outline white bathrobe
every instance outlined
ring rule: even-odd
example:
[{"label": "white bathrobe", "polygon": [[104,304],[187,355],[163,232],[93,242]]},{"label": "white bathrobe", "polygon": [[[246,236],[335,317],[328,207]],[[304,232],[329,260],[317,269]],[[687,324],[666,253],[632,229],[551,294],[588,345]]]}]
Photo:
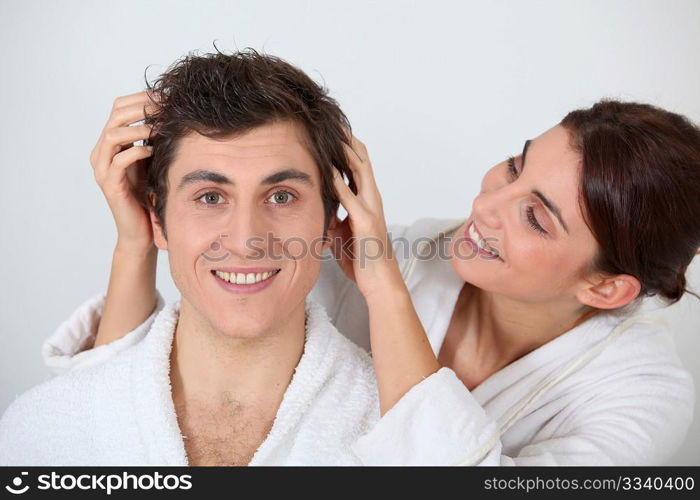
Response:
[{"label": "white bathrobe", "polygon": [[[171,394],[169,373],[171,348],[179,311],[179,301],[161,309],[150,326],[131,333],[124,340],[132,346],[106,360],[68,372],[34,388],[13,402],[0,422],[0,465],[187,465],[188,461]],[[378,418],[376,385],[370,359],[365,352],[336,331],[320,305],[306,300],[307,327],[304,351],[267,437],[254,454],[251,465],[360,463],[360,458],[352,455],[350,446]],[[81,335],[89,332],[90,320],[102,306],[103,298],[99,296],[84,304],[62,328]]]},{"label": "white bathrobe", "polygon": [[[414,387],[388,412],[366,431],[358,428],[348,454],[339,453],[339,463],[390,464],[537,465],[662,465],[678,448],[686,434],[693,416],[694,393],[692,379],[678,358],[671,336],[660,323],[640,315],[599,314],[494,373],[470,392],[450,369],[443,368]],[[435,353],[440,351],[455,302],[463,283],[454,273],[449,260],[436,258],[434,251],[443,240],[439,235],[455,229],[463,221],[424,219],[409,227],[392,226],[391,231],[401,270]],[[145,323],[122,339],[89,351],[79,352],[92,343],[101,312],[104,294],[100,294],[79,319],[71,318],[44,344],[44,357],[48,365],[58,372],[99,365],[140,341],[139,329],[147,329],[163,302],[161,295],[155,312]],[[324,306],[337,329],[363,347],[369,348],[367,307],[356,285],[345,278],[334,261],[326,261],[311,297]],[[420,259],[403,252],[409,246],[435,258]],[[42,421],[48,426],[46,417],[24,427],[27,433]],[[58,439],[63,430],[57,426],[51,435]],[[0,457],[5,438],[0,426]],[[51,396],[60,402],[61,394]]]}]

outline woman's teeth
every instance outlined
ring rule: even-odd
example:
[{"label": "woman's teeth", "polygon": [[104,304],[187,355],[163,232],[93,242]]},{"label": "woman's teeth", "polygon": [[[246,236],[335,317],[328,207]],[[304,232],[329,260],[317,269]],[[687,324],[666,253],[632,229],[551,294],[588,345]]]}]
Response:
[{"label": "woman's teeth", "polygon": [[492,255],[497,257],[499,255],[497,251],[493,249],[483,240],[479,236],[472,222],[469,227],[469,231],[468,232],[470,237],[477,245],[481,249]]},{"label": "woman's teeth", "polygon": [[265,280],[278,273],[280,269],[271,272],[257,273],[232,273],[217,271],[214,272],[220,278],[233,284],[254,284]]}]

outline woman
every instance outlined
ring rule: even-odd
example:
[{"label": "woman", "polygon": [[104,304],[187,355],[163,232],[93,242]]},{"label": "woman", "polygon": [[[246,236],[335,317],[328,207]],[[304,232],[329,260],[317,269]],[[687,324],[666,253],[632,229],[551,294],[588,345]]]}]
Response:
[{"label": "woman", "polygon": [[[457,408],[464,419],[455,422],[436,411],[433,428],[419,432],[452,433],[465,441],[465,454],[454,462],[513,465],[582,464],[643,465],[662,463],[679,447],[693,416],[693,381],[678,361],[670,335],[653,322],[633,313],[645,296],[658,295],[673,303],[685,293],[685,271],[700,243],[700,131],[682,117],[647,105],[602,101],[587,110],[573,111],[558,125],[526,143],[521,155],[500,163],[487,172],[468,219],[457,221],[422,220],[410,227],[394,228],[389,241],[380,200],[365,147],[353,138],[348,153],[358,192],[353,194],[338,175],[335,182],[338,197],[350,216],[336,228],[335,236],[357,238],[355,245],[374,244],[367,252],[380,258],[353,261],[339,254],[340,267],[327,261],[314,293],[341,331],[366,347],[368,331],[378,382],[382,416],[376,431],[363,438],[358,448],[380,448],[372,440],[394,436],[396,445],[378,460],[395,464],[410,453],[401,446],[413,429],[404,425],[400,411],[389,411],[399,399],[413,397],[412,387],[429,376],[432,389]],[[89,323],[79,332],[64,325],[44,347],[48,363],[57,369],[97,362],[129,345],[129,334],[158,305],[145,324],[150,322],[164,302],[154,289],[156,256],[146,212],[133,195],[126,168],[150,156],[148,148],[127,146],[150,135],[149,126],[126,127],[143,118],[147,95],[137,94],[118,101],[90,160],[117,222],[119,237],[102,318],[97,329],[101,306],[84,314]],[[95,350],[74,354],[93,340],[86,334],[97,330]],[[405,256],[406,245],[421,249],[421,253]],[[439,259],[440,249],[448,250],[449,259]]]}]

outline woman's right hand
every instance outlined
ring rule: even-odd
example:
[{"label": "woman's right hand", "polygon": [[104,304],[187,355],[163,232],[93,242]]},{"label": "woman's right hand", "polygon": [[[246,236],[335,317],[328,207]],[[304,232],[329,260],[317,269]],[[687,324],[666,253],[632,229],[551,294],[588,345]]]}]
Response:
[{"label": "woman's right hand", "polygon": [[118,237],[117,246],[122,250],[141,252],[151,249],[154,245],[152,227],[145,197],[146,178],[145,161],[152,153],[152,146],[133,146],[134,142],[150,138],[151,126],[143,124],[131,126],[129,125],[145,119],[145,110],[152,111],[154,106],[149,93],[144,91],[135,94],[119,97],[115,100],[109,117],[91,154],[90,159],[95,178],[106,199],[117,225]]}]

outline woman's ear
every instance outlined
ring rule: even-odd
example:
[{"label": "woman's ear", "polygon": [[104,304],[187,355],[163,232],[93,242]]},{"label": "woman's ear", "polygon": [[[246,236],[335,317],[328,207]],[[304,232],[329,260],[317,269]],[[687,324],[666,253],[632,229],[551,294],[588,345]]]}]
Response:
[{"label": "woman's ear", "polygon": [[641,285],[638,279],[632,276],[621,274],[602,278],[596,283],[580,289],[576,294],[579,301],[584,304],[594,308],[611,310],[623,307],[635,300],[641,291]]},{"label": "woman's ear", "polygon": [[159,220],[155,213],[154,207],[155,207],[156,196],[155,193],[149,193],[149,212],[154,238],[154,242],[157,248],[161,250],[167,250],[167,240],[165,237],[163,229]]}]

